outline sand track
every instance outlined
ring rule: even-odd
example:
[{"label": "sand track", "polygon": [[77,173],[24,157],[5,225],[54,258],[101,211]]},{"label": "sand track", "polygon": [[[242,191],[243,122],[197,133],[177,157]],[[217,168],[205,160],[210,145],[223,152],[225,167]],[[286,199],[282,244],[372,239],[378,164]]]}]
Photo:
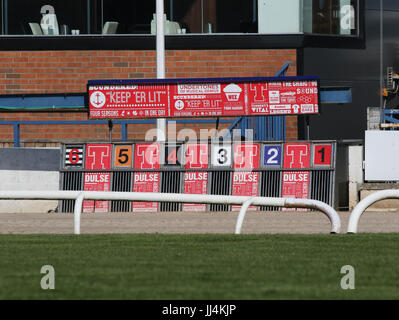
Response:
[{"label": "sand track", "polygon": [[[197,233],[201,234],[212,233],[234,233],[237,212],[213,212],[209,213],[173,212],[164,212],[160,213],[111,213],[105,214],[101,213],[87,214],[82,215],[81,234],[118,233]],[[260,234],[265,233],[273,234],[280,233],[295,234],[330,233],[330,223],[326,216],[318,212],[297,212],[281,211],[279,212],[248,212],[242,228],[242,233]],[[0,234],[73,234],[73,214],[68,213],[0,213]],[[365,212],[360,221],[359,232],[399,232],[399,212],[379,211]],[[342,223],[341,233],[346,233],[349,216],[349,212],[340,212]]]}]

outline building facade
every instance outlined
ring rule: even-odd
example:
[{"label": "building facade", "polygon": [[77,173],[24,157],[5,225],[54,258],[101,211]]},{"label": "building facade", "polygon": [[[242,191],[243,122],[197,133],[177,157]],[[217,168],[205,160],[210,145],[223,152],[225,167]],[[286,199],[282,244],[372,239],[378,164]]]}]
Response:
[{"label": "building facade", "polygon": [[[366,25],[374,22],[376,12],[372,1],[342,0],[278,0],[274,1],[253,0],[171,0],[165,2],[166,58],[166,78],[254,77],[274,76],[286,62],[290,62],[287,76],[312,75],[320,76],[322,86],[340,86],[345,85],[353,87],[353,102],[343,107],[333,105],[321,106],[321,115],[308,117],[287,116],[285,120],[285,139],[292,140],[310,138],[315,139],[358,138],[359,134],[342,135],[342,126],[330,128],[337,114],[342,121],[341,111],[354,115],[365,106],[359,106],[355,73],[356,65],[343,66],[349,58],[358,55],[366,56],[368,51]],[[1,0],[0,73],[1,114],[0,141],[4,147],[13,145],[15,133],[12,121],[88,121],[86,104],[73,109],[57,105],[50,109],[47,105],[33,108],[28,102],[24,106],[23,97],[37,95],[38,100],[48,95],[85,95],[87,80],[104,79],[136,79],[156,77],[156,60],[154,26],[155,1],[123,1],[97,0],[51,1]],[[108,124],[92,124],[62,125],[32,124],[20,126],[19,136],[22,146],[51,146],[63,141],[107,140],[109,136]],[[152,124],[128,125],[128,139],[144,139],[144,133]],[[178,124],[178,128],[188,126],[195,129],[210,127],[209,123],[196,123]],[[113,139],[121,139],[121,128],[116,124],[113,128]],[[348,126],[358,131],[363,125],[364,119],[354,126],[349,117]],[[9,97],[20,99],[17,107],[5,103]],[[369,90],[368,101],[378,102],[378,95],[371,97],[373,93]],[[306,136],[306,123],[310,123],[310,137]],[[342,70],[354,70],[347,73]]]}]

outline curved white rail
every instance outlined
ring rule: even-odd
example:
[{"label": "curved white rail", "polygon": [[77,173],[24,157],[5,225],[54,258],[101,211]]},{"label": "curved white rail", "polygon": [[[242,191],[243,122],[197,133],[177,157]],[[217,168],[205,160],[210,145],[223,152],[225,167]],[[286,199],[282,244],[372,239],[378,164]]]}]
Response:
[{"label": "curved white rail", "polygon": [[244,202],[241,208],[237,219],[235,231],[235,234],[240,234],[241,232],[242,226],[247,210],[254,200],[254,198],[250,198],[250,199]]},{"label": "curved white rail", "polygon": [[294,207],[304,207],[317,209],[325,214],[329,219],[331,223],[331,233],[339,233],[341,224],[339,215],[332,207],[320,201],[305,199],[275,198],[238,196],[216,195],[175,194],[167,193],[149,193],[127,192],[106,192],[84,191],[0,191],[0,199],[26,199],[49,200],[58,200],[62,199],[66,200],[70,199],[75,200],[74,217],[74,230],[75,234],[80,234],[80,223],[83,200],[105,200],[130,201],[163,202],[198,203],[209,204],[213,203],[220,204],[243,205],[239,214],[236,226],[236,233],[240,233],[242,224],[245,217],[246,211],[250,205],[263,206]]},{"label": "curved white rail", "polygon": [[361,216],[367,208],[376,202],[381,200],[388,199],[395,199],[399,198],[399,190],[382,190],[371,194],[362,200],[356,205],[351,214],[349,220],[348,226],[347,233],[357,233],[359,221]]},{"label": "curved white rail", "polygon": [[[323,202],[315,200],[307,199],[285,198],[263,198],[255,197],[247,200],[243,205],[241,209],[237,220],[235,232],[236,234],[240,233],[245,216],[247,210],[250,205],[263,205],[283,207],[294,208],[310,208],[318,210],[325,214],[329,218],[331,225],[331,234],[335,234],[340,232],[341,225],[341,221],[339,216],[337,212],[330,206]],[[272,203],[274,204],[263,204],[262,201],[257,201],[260,199],[270,199],[279,200]]]},{"label": "curved white rail", "polygon": [[75,201],[74,212],[74,233],[76,234],[80,234],[80,227],[81,215],[83,204],[84,198],[85,196],[83,192],[81,192],[77,197]]}]

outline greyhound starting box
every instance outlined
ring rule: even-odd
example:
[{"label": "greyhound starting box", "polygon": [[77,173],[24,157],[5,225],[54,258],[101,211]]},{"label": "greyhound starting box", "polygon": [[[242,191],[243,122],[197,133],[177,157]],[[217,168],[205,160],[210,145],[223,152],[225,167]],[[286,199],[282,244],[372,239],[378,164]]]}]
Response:
[{"label": "greyhound starting box", "polygon": [[[232,142],[220,143],[215,142],[195,142],[151,143],[147,142],[125,143],[113,143],[63,144],[62,151],[61,190],[80,190],[176,193],[303,198],[316,199],[333,206],[336,154],[336,141],[264,142]],[[169,211],[222,211],[237,210],[238,206],[193,204],[111,201],[84,201],[83,212],[142,211],[146,212]],[[73,200],[61,201],[60,211],[73,212]],[[276,210],[278,209],[265,207],[258,210]]]}]

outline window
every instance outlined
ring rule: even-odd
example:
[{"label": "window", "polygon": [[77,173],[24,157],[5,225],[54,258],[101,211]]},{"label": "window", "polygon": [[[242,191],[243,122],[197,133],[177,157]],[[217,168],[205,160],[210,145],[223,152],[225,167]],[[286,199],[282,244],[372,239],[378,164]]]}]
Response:
[{"label": "window", "polygon": [[92,14],[92,19],[97,19],[96,30],[92,33],[102,33],[102,31],[106,22],[116,22],[118,26],[115,33],[120,34],[150,34],[151,30],[151,23],[152,15],[156,10],[155,1],[129,0],[131,1],[121,0],[95,0],[93,3],[93,7],[98,7],[101,16],[94,17]]},{"label": "window", "polygon": [[[81,0],[44,0],[2,0],[2,6],[6,15],[4,33],[10,35],[29,35],[36,34],[33,28],[30,24],[37,24],[41,27],[35,30],[46,32],[43,28],[42,20],[46,20],[49,26],[58,24],[58,30],[50,30],[49,34],[56,34],[71,33],[71,30],[79,30],[79,33],[87,33],[87,7],[83,5]],[[52,15],[51,19],[43,19]]]},{"label": "window", "polygon": [[[180,34],[184,33],[197,34],[234,33],[241,34],[251,33],[256,34],[290,34],[294,33],[317,34],[348,36],[359,34],[359,0],[164,0],[165,8],[165,34]],[[1,6],[1,35],[40,35],[40,33],[55,35],[88,34],[130,34],[135,35],[155,33],[155,26],[154,15],[156,11],[156,0],[151,0],[0,0]],[[46,10],[46,5],[50,6],[51,10]]]},{"label": "window", "polygon": [[305,0],[305,9],[307,12],[303,14],[306,18],[304,21],[304,32],[319,34],[344,35],[357,35],[358,31],[358,18],[357,14],[358,10],[357,0],[321,0],[307,1]]},{"label": "window", "polygon": [[166,2],[166,11],[170,20],[178,22],[181,26],[187,30],[187,33],[249,33],[257,33],[257,0],[171,0]]},{"label": "window", "polygon": [[290,33],[300,33],[338,35],[346,36],[349,35],[357,35],[359,31],[357,26],[358,24],[358,0],[304,0],[300,1],[284,0],[258,0],[259,26],[259,33],[263,33],[268,34],[273,33],[277,34]]}]

